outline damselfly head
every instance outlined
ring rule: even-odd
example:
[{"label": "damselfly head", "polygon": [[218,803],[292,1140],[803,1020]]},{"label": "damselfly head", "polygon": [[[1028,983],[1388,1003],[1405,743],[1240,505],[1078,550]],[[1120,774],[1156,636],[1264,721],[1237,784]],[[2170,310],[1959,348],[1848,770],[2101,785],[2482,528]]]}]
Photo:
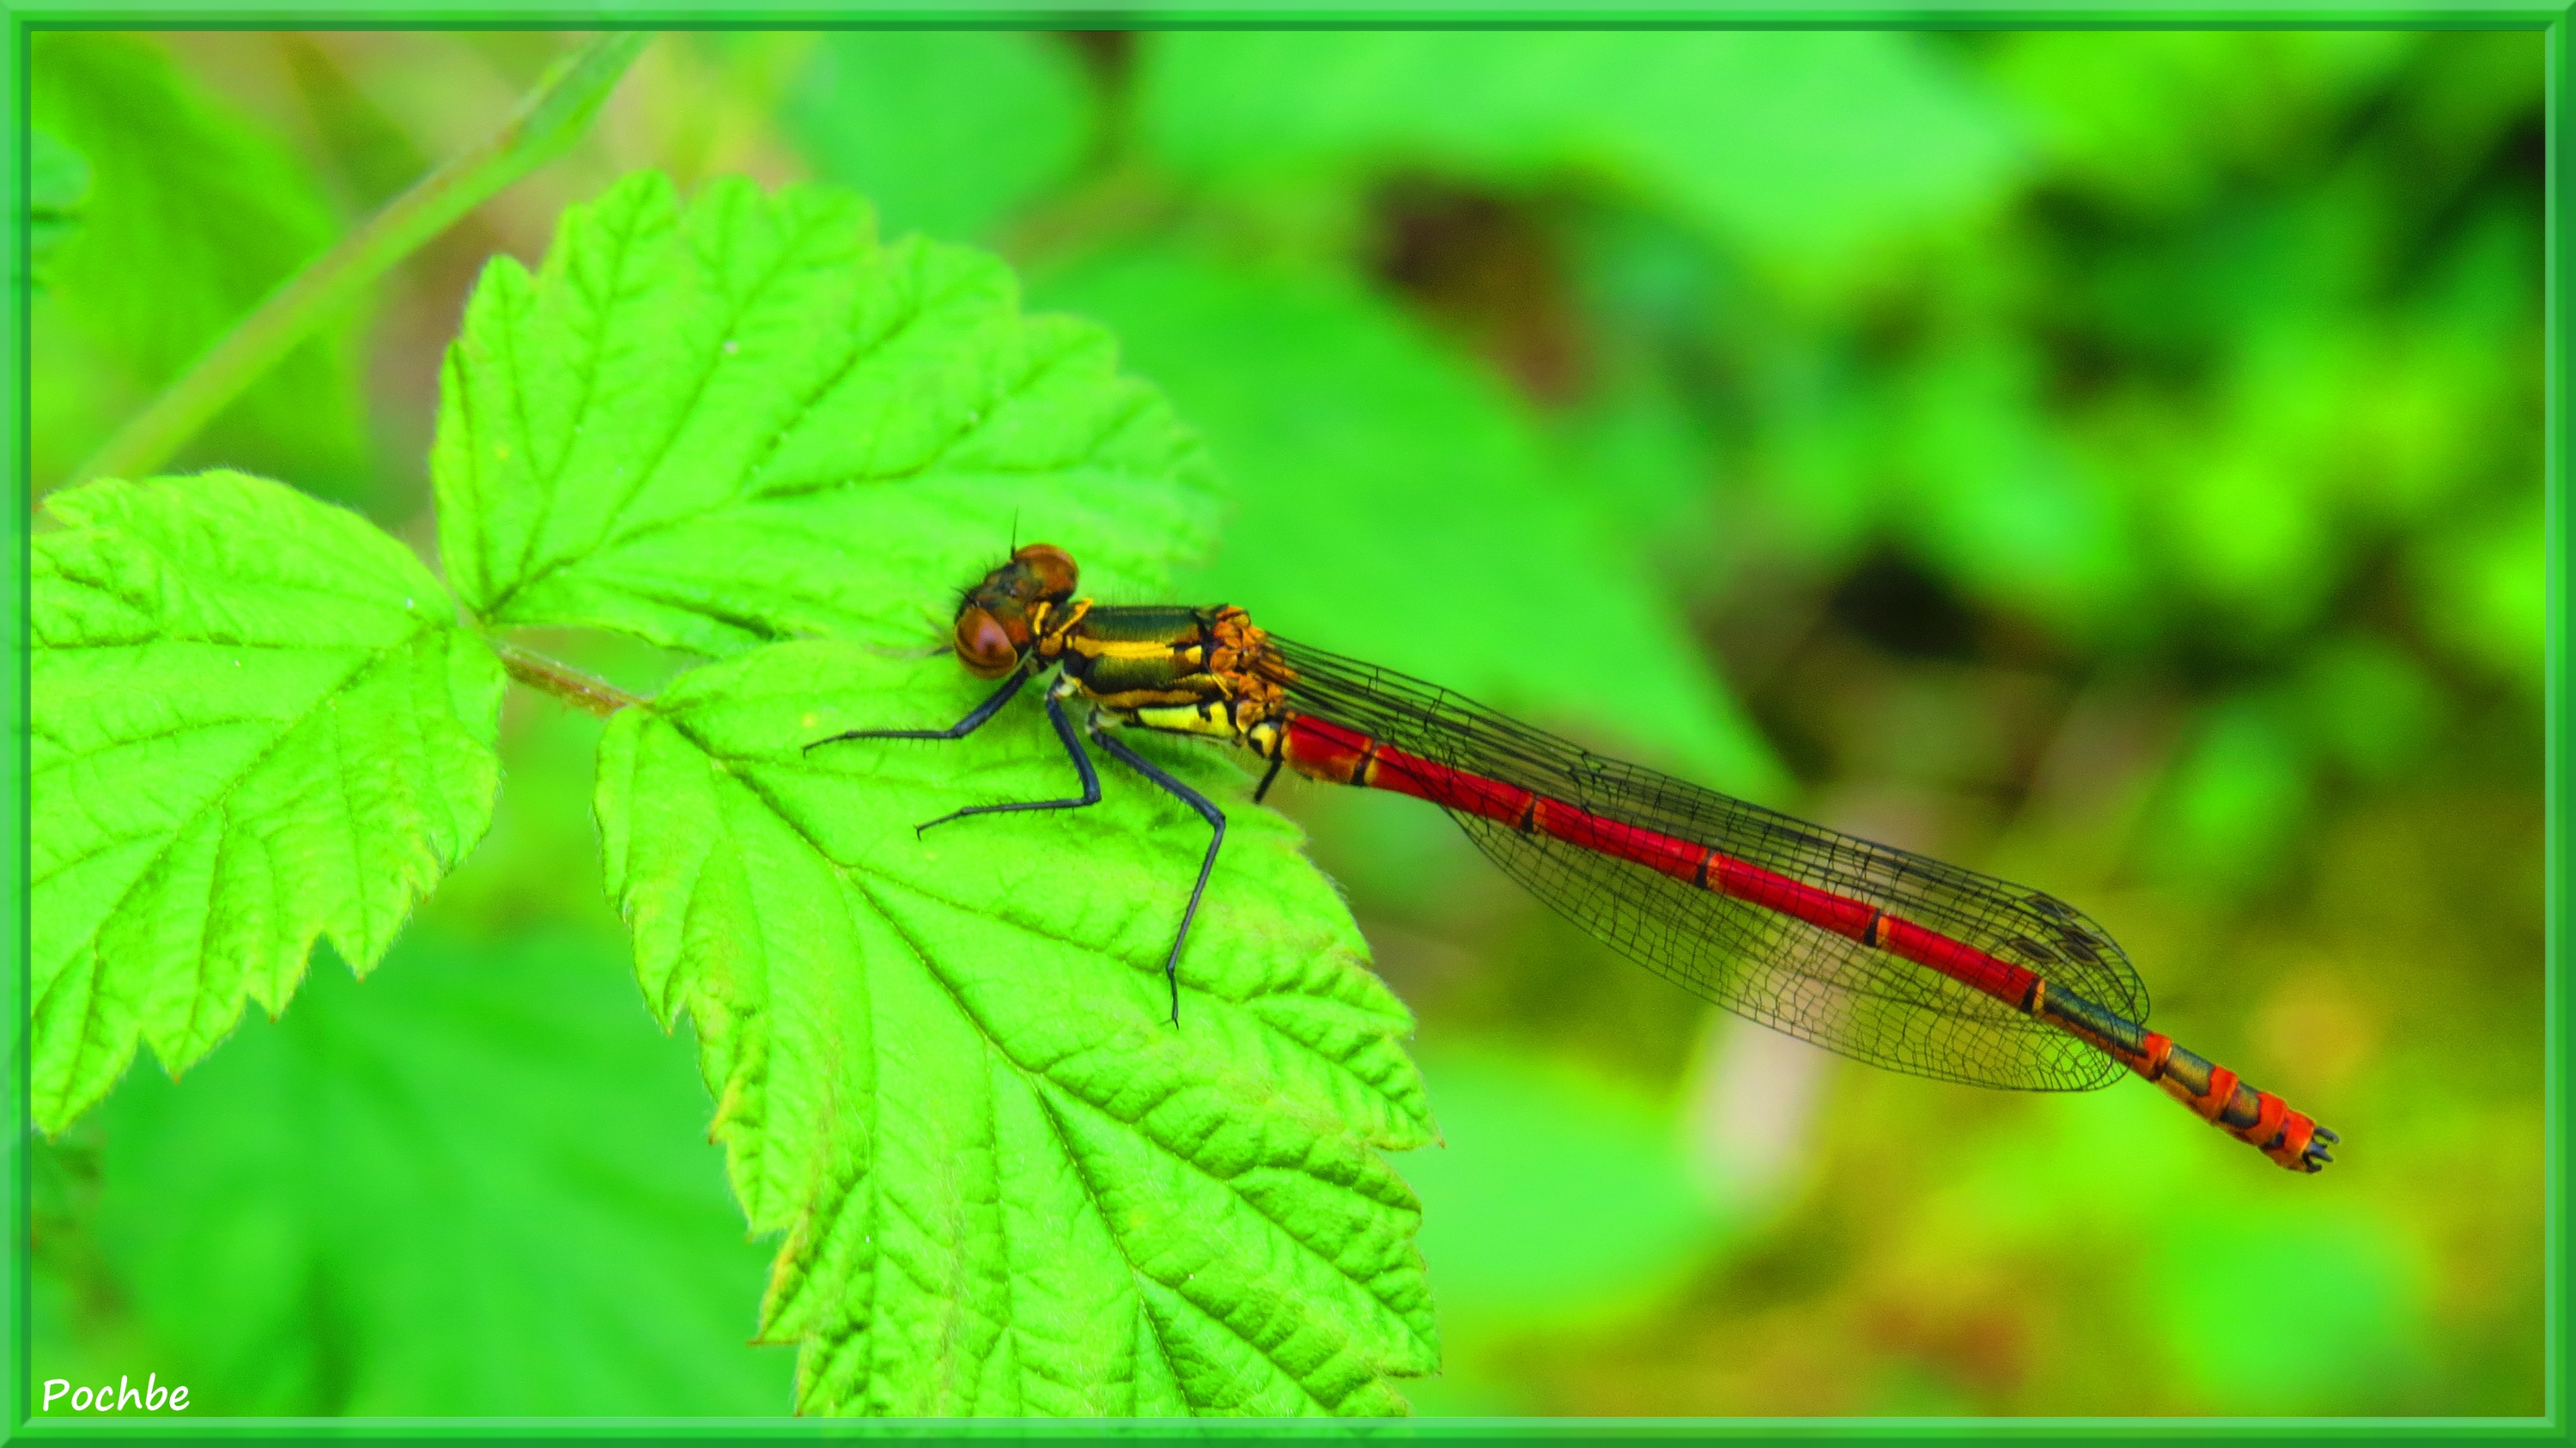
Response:
[{"label": "damselfly head", "polygon": [[1025,570],[1042,588],[1044,596],[1059,602],[1070,598],[1078,584],[1079,572],[1077,564],[1065,550],[1050,544],[1034,543],[1014,550],[1012,564]]},{"label": "damselfly head", "polygon": [[989,572],[980,584],[966,593],[957,616],[953,641],[956,651],[969,670],[982,677],[997,678],[1009,673],[1033,642],[1033,621],[1045,611],[1040,607],[1058,605],[1070,599],[1078,582],[1078,567],[1067,552],[1050,544],[1036,543],[1016,548],[1009,562]]}]

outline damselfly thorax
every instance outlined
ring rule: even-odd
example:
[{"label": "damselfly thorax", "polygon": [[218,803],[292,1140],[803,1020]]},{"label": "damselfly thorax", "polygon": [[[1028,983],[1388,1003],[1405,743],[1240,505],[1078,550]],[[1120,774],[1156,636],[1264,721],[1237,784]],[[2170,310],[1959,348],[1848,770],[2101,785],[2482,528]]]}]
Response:
[{"label": "damselfly thorax", "polygon": [[1071,558],[1049,545],[1029,545],[965,597],[956,623],[953,644],[971,670],[996,679],[1022,669],[1060,668],[1057,696],[1082,695],[1097,715],[1118,724],[1245,745],[1273,761],[1281,757],[1286,686],[1296,675],[1244,610],[1235,607],[1105,606],[1071,596],[1078,574]]},{"label": "damselfly thorax", "polygon": [[1085,705],[1082,733],[1113,758],[1192,807],[1213,830],[1164,970],[1178,1023],[1182,953],[1226,830],[1223,811],[1118,739],[1122,727],[1247,747],[1268,761],[1256,804],[1284,767],[1324,782],[1400,792],[1439,804],[1489,857],[1543,901],[1619,951],[1702,998],[1845,1055],[1891,1069],[1986,1086],[2038,1090],[2087,1090],[2134,1071],[2287,1168],[2314,1172],[2329,1161],[2333,1132],[2144,1025],[2147,991],[2118,945],[2081,910],[2042,892],[1817,826],[1635,765],[1609,760],[1428,683],[1269,635],[1237,607],[1105,606],[1077,597],[1078,568],[1061,548],[1024,546],[962,597],[951,641],[962,663],[1002,686],[947,730],[855,730],[808,746],[866,738],[960,739],[982,726],[1031,679],[1056,671],[1043,706],[1083,786],[1079,797],[968,806],[920,828],[981,814],[1082,808],[1100,801],[1100,781],[1064,704]]}]

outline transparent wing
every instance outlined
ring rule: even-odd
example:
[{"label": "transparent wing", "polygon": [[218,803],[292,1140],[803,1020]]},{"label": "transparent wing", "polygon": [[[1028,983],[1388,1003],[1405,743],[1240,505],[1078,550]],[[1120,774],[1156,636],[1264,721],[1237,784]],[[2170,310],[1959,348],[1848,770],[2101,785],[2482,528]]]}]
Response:
[{"label": "transparent wing", "polygon": [[[2078,1091],[2104,1086],[2124,1071],[2112,1057],[1948,976],[1834,932],[1618,858],[1452,808],[1449,813],[1491,859],[1532,893],[1622,953],[1710,1001],[1825,1048],[1888,1069],[1993,1088]],[[1272,636],[1290,706],[1453,769],[1502,781],[1620,823],[1685,840],[1899,916],[2022,966],[2134,1021],[2146,1020],[2146,989],[2118,945],[2085,914],[2041,892],[1800,821],[1648,769],[1603,758],[1436,686]]]}]

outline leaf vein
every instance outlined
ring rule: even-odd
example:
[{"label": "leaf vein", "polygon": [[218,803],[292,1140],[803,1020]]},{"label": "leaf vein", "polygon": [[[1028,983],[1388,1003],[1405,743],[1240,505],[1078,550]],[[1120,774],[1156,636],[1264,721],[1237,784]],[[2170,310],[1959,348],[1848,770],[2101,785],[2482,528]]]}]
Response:
[{"label": "leaf vein", "polygon": [[[550,524],[564,472],[577,452],[581,427],[595,396],[607,337],[613,329],[615,306],[639,226],[632,213],[623,216],[610,244],[610,265],[606,268],[605,301],[592,295],[579,268],[567,266],[567,285],[587,306],[589,324],[581,339],[585,354],[577,371],[581,386],[567,420],[569,426],[560,452],[547,468],[545,478],[534,486],[534,516],[521,542],[515,581],[495,606],[496,612],[529,581],[530,566]],[[524,414],[524,388],[518,390]],[[533,435],[525,439],[533,453]]]}]

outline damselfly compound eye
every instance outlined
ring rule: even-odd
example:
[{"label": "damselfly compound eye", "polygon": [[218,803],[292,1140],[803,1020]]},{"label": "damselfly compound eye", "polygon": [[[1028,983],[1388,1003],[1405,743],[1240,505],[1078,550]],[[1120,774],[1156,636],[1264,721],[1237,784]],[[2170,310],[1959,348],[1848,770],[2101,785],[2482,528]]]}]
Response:
[{"label": "damselfly compound eye", "polygon": [[1017,650],[1005,628],[992,614],[979,607],[970,607],[961,612],[957,620],[954,644],[961,659],[972,673],[984,678],[997,678],[1009,673],[1019,660]]}]

